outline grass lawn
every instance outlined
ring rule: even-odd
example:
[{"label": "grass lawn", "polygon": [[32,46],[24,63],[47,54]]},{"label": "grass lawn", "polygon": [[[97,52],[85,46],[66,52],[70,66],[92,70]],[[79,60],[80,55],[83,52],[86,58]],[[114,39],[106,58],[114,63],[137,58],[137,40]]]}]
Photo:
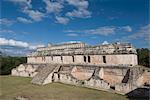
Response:
[{"label": "grass lawn", "polygon": [[53,83],[46,85],[42,86],[34,85],[30,83],[31,79],[31,78],[16,77],[10,76],[0,76],[0,100],[14,100],[14,97],[20,96],[24,96],[29,98],[31,100],[129,100],[124,96],[120,95],[106,92],[102,91],[95,90],[81,87],[79,87],[68,85],[57,83]]}]

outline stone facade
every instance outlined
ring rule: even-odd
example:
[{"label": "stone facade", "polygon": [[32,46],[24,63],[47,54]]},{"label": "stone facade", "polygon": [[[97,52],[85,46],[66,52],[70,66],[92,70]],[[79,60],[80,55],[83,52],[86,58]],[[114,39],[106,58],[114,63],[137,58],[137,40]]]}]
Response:
[{"label": "stone facade", "polygon": [[117,43],[104,45],[92,46],[85,45],[84,43],[69,43],[71,44],[54,45],[54,46],[52,45],[48,47],[36,49],[38,50],[32,53],[33,54],[28,55],[28,60],[27,58],[28,63],[42,63],[67,64],[83,64],[106,65],[121,65],[119,64],[125,65],[129,65],[133,66],[138,64],[137,61],[137,57],[135,48],[130,44],[125,43],[123,44]]},{"label": "stone facade", "polygon": [[12,75],[14,76],[33,77],[31,83],[41,85],[43,85],[54,82],[60,82],[62,83],[74,85],[86,87],[100,90],[109,91],[122,94],[127,94],[131,92],[140,88],[145,89],[149,89],[150,83],[150,69],[142,67],[138,65],[137,64],[137,57],[136,52],[134,48],[131,44],[112,44],[97,46],[88,46],[83,43],[72,43],[74,44],[54,45],[49,45],[48,47],[44,48],[40,48],[36,51],[29,55],[28,54],[27,60],[28,58],[27,64],[22,64],[12,70]]}]

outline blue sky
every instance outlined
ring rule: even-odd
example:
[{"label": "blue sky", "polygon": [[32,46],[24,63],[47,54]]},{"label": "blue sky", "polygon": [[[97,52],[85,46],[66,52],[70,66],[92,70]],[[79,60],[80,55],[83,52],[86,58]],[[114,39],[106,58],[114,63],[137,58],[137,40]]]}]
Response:
[{"label": "blue sky", "polygon": [[71,41],[80,41],[85,42],[92,45],[100,44],[104,41],[108,41],[109,43],[119,41],[124,42],[128,42],[132,43],[135,47],[139,48],[143,48],[148,47],[149,49],[150,29],[149,18],[149,0],[1,0],[1,16],[0,23],[1,27],[0,34],[0,44],[1,48],[0,50],[13,52],[17,48],[18,52],[25,50],[29,50],[34,49],[39,46],[47,45],[47,43],[57,43]]}]

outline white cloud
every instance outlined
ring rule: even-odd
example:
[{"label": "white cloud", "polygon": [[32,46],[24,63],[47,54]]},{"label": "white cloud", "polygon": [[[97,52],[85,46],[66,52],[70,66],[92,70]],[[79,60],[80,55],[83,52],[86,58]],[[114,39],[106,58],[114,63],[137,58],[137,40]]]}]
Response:
[{"label": "white cloud", "polygon": [[0,33],[4,33],[15,34],[15,32],[11,30],[2,29],[1,28]]},{"label": "white cloud", "polygon": [[15,23],[15,21],[10,20],[6,18],[2,18],[1,20],[0,18],[0,25],[10,26],[11,25]]},{"label": "white cloud", "polygon": [[74,33],[70,33],[68,34],[67,35],[67,36],[76,37],[79,35]]},{"label": "white cloud", "polygon": [[132,30],[133,29],[129,26],[122,26],[124,27],[120,27],[120,29],[126,31],[127,32],[131,32]]},{"label": "white cloud", "polygon": [[32,21],[28,19],[21,17],[17,17],[17,19],[19,22],[26,23],[32,23]]},{"label": "white cloud", "polygon": [[108,41],[104,41],[102,44],[102,45],[106,45],[109,44]]},{"label": "white cloud", "polygon": [[73,10],[72,12],[68,12],[67,11],[66,16],[71,17],[83,18],[87,18],[91,17],[91,14],[88,10],[82,9],[78,10]]},{"label": "white cloud", "polygon": [[67,11],[66,16],[71,17],[83,18],[87,18],[91,17],[91,12],[87,10],[89,4],[88,1],[82,0],[66,0],[69,4],[74,6],[78,9],[76,10],[72,10],[74,11],[68,12]]},{"label": "white cloud", "polygon": [[[52,16],[54,15],[55,20],[56,18],[55,22],[57,22],[61,24],[67,24],[69,21],[69,19],[72,19],[76,17],[77,18],[87,18],[91,17],[91,12],[88,10],[89,2],[85,0],[42,0],[45,4],[46,13],[45,11],[41,11],[38,9],[33,8],[31,2],[33,1],[29,0],[10,0],[8,1],[12,2],[16,4],[19,4],[21,7],[20,11],[23,13],[25,13],[29,17],[35,21],[39,21],[43,20],[43,18],[47,17],[51,17],[52,14]],[[67,12],[63,11],[66,6],[74,6],[72,10],[73,11]],[[29,23],[32,21],[29,21],[23,18],[19,18],[18,20],[25,23]],[[57,17],[59,16],[65,16],[63,17]]]},{"label": "white cloud", "polygon": [[[26,14],[35,21],[41,21],[44,16],[45,18],[45,14],[37,10],[33,10],[32,7],[31,2],[33,1],[29,0],[9,0],[9,1],[20,5],[21,7],[21,12],[25,13]],[[21,18],[21,21],[26,22],[27,22],[27,20]],[[29,22],[30,21],[28,21],[28,22]]]},{"label": "white cloud", "polygon": [[24,9],[23,12],[25,13],[31,18],[35,21],[41,21],[43,17],[44,19],[45,15],[45,14],[41,12],[37,11],[39,10],[34,10]]},{"label": "white cloud", "polygon": [[31,2],[31,0],[7,0],[16,4],[18,4],[24,7],[28,7],[31,8],[32,7]]},{"label": "white cloud", "polygon": [[42,46],[43,48],[44,45],[30,45],[29,43],[22,41],[20,41],[12,39],[0,38],[0,46],[12,46],[25,48],[32,49],[36,49],[37,47],[41,47]]},{"label": "white cloud", "polygon": [[84,0],[66,0],[69,4],[74,6],[78,8],[79,9],[87,9],[89,4],[88,1]]},{"label": "white cloud", "polygon": [[115,32],[115,27],[111,26],[103,26],[105,27],[101,27],[93,29],[77,30],[69,30],[63,31],[69,33],[75,32],[78,33],[82,33],[94,35],[102,35],[106,36],[110,34],[114,34]]},{"label": "white cloud", "polygon": [[91,29],[79,30],[66,30],[63,32],[70,33],[81,33],[95,35],[101,35],[106,36],[114,34],[121,32],[131,32],[132,30],[133,29],[129,26],[120,26],[122,27],[114,26],[104,26],[100,27]]},{"label": "white cloud", "polygon": [[69,19],[64,17],[62,17],[58,16],[60,17],[56,16],[57,23],[66,24],[69,22]]},{"label": "white cloud", "polygon": [[46,9],[48,13],[53,13],[60,12],[62,10],[63,6],[61,3],[62,2],[53,2],[49,0],[42,0],[44,1],[46,5]]},{"label": "white cloud", "polygon": [[[70,33],[77,32],[77,30],[65,30],[62,32]],[[79,30],[79,32],[80,32],[80,31]]]},{"label": "white cloud", "polygon": [[96,29],[85,30],[84,32],[89,34],[93,34],[102,35],[106,36],[110,34],[114,34],[115,32],[115,27],[109,26],[103,26],[105,27],[100,27]]},{"label": "white cloud", "polygon": [[150,24],[147,25],[142,27],[135,33],[126,37],[127,38],[123,38],[123,39],[128,40],[137,39],[141,38],[145,41],[150,41]]},{"label": "white cloud", "polygon": [[20,41],[12,40],[14,39],[9,39],[9,40],[4,38],[0,38],[0,45],[6,45],[13,46],[24,47],[28,47],[30,45],[28,43]]}]

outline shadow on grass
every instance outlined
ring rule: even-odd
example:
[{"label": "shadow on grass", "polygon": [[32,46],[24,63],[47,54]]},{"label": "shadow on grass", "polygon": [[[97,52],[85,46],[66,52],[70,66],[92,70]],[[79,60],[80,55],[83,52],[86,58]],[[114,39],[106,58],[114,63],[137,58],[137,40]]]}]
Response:
[{"label": "shadow on grass", "polygon": [[150,100],[150,88],[138,88],[126,94],[127,95],[129,100]]}]

